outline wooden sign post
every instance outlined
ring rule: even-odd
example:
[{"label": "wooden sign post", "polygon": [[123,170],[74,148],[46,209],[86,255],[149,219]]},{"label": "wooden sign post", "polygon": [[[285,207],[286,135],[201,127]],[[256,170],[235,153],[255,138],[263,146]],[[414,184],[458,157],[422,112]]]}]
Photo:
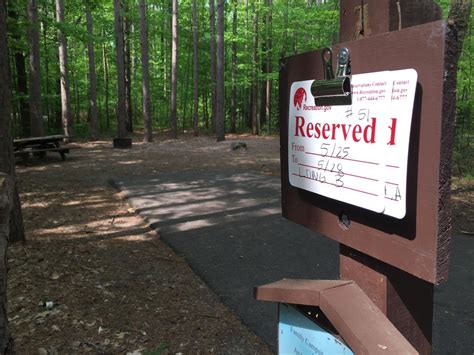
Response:
[{"label": "wooden sign post", "polygon": [[[332,47],[334,54],[347,47],[351,56],[353,78],[363,73],[375,73],[386,80],[378,80],[353,86],[353,100],[382,100],[396,117],[378,117],[378,113],[367,113],[366,126],[355,127],[352,111],[347,117],[347,124],[340,121],[322,124],[332,117],[321,113],[317,116],[307,112],[299,116],[296,112],[322,109],[315,106],[304,85],[325,77],[321,50],[282,59],[280,72],[281,158],[282,202],[284,217],[340,242],[340,278],[355,282],[421,354],[431,353],[434,285],[447,278],[451,223],[449,203],[456,77],[457,32],[441,20],[441,11],[433,1],[396,0],[340,0],[340,44]],[[380,145],[381,130],[394,130],[393,123],[400,114],[401,97],[411,84],[414,91],[408,117],[411,121],[406,132],[407,150],[405,155],[385,153],[384,145],[395,144],[389,138]],[[358,152],[365,152],[365,157],[351,155],[355,150],[346,145],[322,146],[332,139],[336,141],[338,136],[343,140],[351,138],[357,142]],[[305,163],[293,158],[292,150],[306,155]],[[405,169],[395,180],[390,179],[390,170]],[[378,169],[372,170],[354,162],[377,165]],[[386,192],[395,187],[398,195],[393,196]],[[416,79],[403,79],[402,73]],[[299,93],[295,83],[303,88]],[[308,117],[318,117],[309,123]],[[320,174],[323,170],[326,174],[323,180]],[[365,140],[367,147],[361,148]],[[303,179],[311,180],[307,185]]]}]

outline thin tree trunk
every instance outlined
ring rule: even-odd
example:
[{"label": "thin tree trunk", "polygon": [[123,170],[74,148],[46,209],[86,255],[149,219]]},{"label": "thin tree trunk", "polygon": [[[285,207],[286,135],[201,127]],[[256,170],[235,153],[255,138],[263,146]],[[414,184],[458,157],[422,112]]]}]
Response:
[{"label": "thin tree trunk", "polygon": [[116,48],[117,83],[117,114],[118,138],[126,138],[127,134],[126,123],[127,119],[126,100],[125,66],[124,61],[124,39],[121,12],[120,0],[114,0],[114,12],[115,26]]},{"label": "thin tree trunk", "polygon": [[[26,57],[24,53],[21,49],[16,49],[14,56],[14,66],[16,73],[17,92],[19,96],[18,102],[20,118],[21,137],[27,137],[30,133],[30,124],[29,107],[27,99],[28,95],[28,81],[26,71]],[[14,21],[18,21],[19,17],[18,12],[16,10],[8,10],[8,16]],[[17,31],[11,31],[12,38],[16,41],[20,41],[21,37]]]},{"label": "thin tree trunk", "polygon": [[207,89],[203,95],[204,109],[204,122],[206,130],[209,129],[209,120],[208,103],[208,92]]},{"label": "thin tree trunk", "polygon": [[216,80],[216,138],[218,142],[225,140],[225,101],[224,78],[225,63],[224,62],[224,16],[225,0],[217,0],[217,57]]},{"label": "thin tree trunk", "polygon": [[87,31],[89,35],[88,44],[87,42],[88,54],[89,71],[90,91],[89,95],[90,103],[90,116],[91,132],[91,136],[93,140],[97,140],[99,136],[98,116],[97,99],[97,79],[95,63],[94,47],[93,42],[93,37],[92,16],[90,8],[86,8],[86,21]]},{"label": "thin tree trunk", "polygon": [[[60,75],[61,83],[61,101],[62,123],[63,131],[66,136],[73,136],[73,122],[70,111],[70,97],[68,77],[68,67],[67,44],[66,36],[62,30],[58,30],[59,52]],[[63,0],[56,0],[56,14],[57,22],[64,25],[64,5]]]},{"label": "thin tree trunk", "polygon": [[280,58],[284,58],[286,56],[287,52],[288,31],[288,20],[289,4],[289,0],[286,0],[285,5],[283,26],[284,30],[283,42],[282,51],[280,55]]},{"label": "thin tree trunk", "polygon": [[265,100],[266,104],[265,111],[265,115],[267,119],[267,133],[270,134],[271,130],[271,102],[272,98],[271,95],[272,89],[272,85],[271,79],[269,76],[272,71],[272,35],[273,37],[272,28],[272,0],[267,0],[267,4],[269,8],[267,16],[267,45],[266,68],[267,77],[266,80],[266,98]]},{"label": "thin tree trunk", "polygon": [[144,142],[152,142],[152,131],[151,108],[150,88],[149,81],[149,69],[148,46],[148,33],[146,13],[146,5],[145,0],[139,0],[140,23],[141,37],[141,51],[142,73],[142,83],[143,105],[144,133]]},{"label": "thin tree trunk", "polygon": [[80,121],[80,103],[78,89],[78,85],[76,73],[73,69],[72,73],[73,93],[73,98],[72,96],[74,107],[74,119],[78,124]]},{"label": "thin tree trunk", "polygon": [[[47,125],[49,129],[53,129],[57,128],[60,129],[60,125],[55,128],[56,120],[52,116],[51,112],[49,95],[51,90],[50,89],[49,59],[48,33],[48,25],[47,21],[42,21],[42,29],[44,57],[44,86],[44,107],[44,113],[47,118]],[[49,16],[48,6],[45,6],[43,10],[43,16],[48,18]]]},{"label": "thin tree trunk", "polygon": [[[259,30],[263,33],[265,33],[265,36],[262,36],[261,45],[261,52],[262,54],[259,59],[261,71],[264,77],[268,76],[267,75],[266,63],[267,51],[267,31],[268,21],[267,23],[268,16],[264,13],[262,17],[263,27]],[[266,82],[266,79],[260,83],[260,100],[259,104],[260,104],[258,112],[258,118],[257,122],[259,123],[259,127],[265,124],[266,120],[266,85],[262,84]],[[260,127],[258,130],[260,134]]]},{"label": "thin tree trunk", "polygon": [[[186,64],[185,71],[186,75],[185,76],[185,82],[184,99],[182,102],[182,131],[184,132],[186,124],[187,111],[188,103],[188,93],[190,72],[191,60],[191,51],[188,51],[187,54]],[[192,39],[189,39],[188,44],[192,44],[190,43]],[[189,45],[185,47],[188,49]]]},{"label": "thin tree trunk", "polygon": [[177,67],[178,45],[178,0],[172,0],[172,38],[171,61],[171,86],[170,109],[170,114],[171,136],[172,139],[177,139]]},{"label": "thin tree trunk", "polygon": [[257,85],[256,72],[258,64],[257,54],[258,42],[258,12],[255,6],[255,0],[253,0],[253,10],[254,14],[253,21],[253,34],[254,38],[253,40],[252,63],[252,73],[253,71],[252,80],[252,105],[251,109],[252,131],[253,135],[259,135],[259,129],[257,113],[258,95],[258,89]]},{"label": "thin tree trunk", "polygon": [[199,48],[198,33],[198,16],[196,0],[192,0],[192,9],[193,31],[193,127],[194,135],[198,137],[199,131],[199,111],[198,113],[199,105],[199,61],[198,52]]},{"label": "thin tree trunk", "polygon": [[109,100],[109,90],[108,69],[108,63],[106,49],[105,44],[103,44],[102,47],[102,51],[103,73],[104,87],[105,105],[106,127],[108,131],[110,128],[110,121]]},{"label": "thin tree trunk", "polygon": [[40,63],[39,29],[38,10],[37,0],[28,0],[28,18],[29,20],[28,35],[29,48],[30,52],[29,57],[29,92],[30,114],[30,118],[31,136],[43,136],[43,122],[41,110],[41,86]]},{"label": "thin tree trunk", "polygon": [[237,61],[237,43],[236,39],[237,35],[237,0],[233,0],[233,8],[232,31],[233,35],[232,50],[232,61],[231,74],[232,78],[231,107],[231,125],[230,130],[233,134],[236,132],[237,110],[237,90],[236,83]]},{"label": "thin tree trunk", "polygon": [[20,96],[19,100],[20,112],[20,116],[22,136],[25,137],[29,136],[30,132],[30,126],[29,107],[27,99],[28,93],[27,78],[25,60],[26,62],[26,56],[21,52],[19,51],[15,53],[15,65],[17,74],[17,78],[18,92]]},{"label": "thin tree trunk", "polygon": [[[132,133],[133,131],[133,120],[132,103],[131,80],[131,51],[130,28],[130,20],[128,16],[123,18],[124,32],[124,36],[125,40],[124,44],[125,62],[126,99],[126,108],[127,112],[126,119],[126,126],[127,132]],[[125,12],[128,12],[128,5],[125,1]]]},{"label": "thin tree trunk", "polygon": [[212,128],[215,133],[216,127],[215,121],[216,119],[216,106],[217,108],[216,99],[216,45],[215,31],[216,33],[215,24],[215,0],[209,0],[210,22],[210,70],[211,86],[211,118]]}]

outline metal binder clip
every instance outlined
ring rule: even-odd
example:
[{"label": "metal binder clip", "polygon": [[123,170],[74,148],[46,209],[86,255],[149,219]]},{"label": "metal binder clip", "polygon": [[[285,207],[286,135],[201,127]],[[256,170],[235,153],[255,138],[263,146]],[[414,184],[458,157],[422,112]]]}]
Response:
[{"label": "metal binder clip", "polygon": [[337,60],[336,78],[334,75],[332,64],[332,51],[329,47],[322,50],[322,57],[324,73],[324,80],[315,80],[312,85],[311,90],[314,97],[316,106],[352,105],[351,87],[350,74],[351,76],[350,53],[348,48],[343,47],[340,51]]}]

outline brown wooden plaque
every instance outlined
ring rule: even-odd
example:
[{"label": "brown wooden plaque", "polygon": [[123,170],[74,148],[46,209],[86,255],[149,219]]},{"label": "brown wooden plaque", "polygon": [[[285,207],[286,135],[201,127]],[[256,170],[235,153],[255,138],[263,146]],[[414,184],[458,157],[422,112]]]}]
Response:
[{"label": "brown wooden plaque", "polygon": [[[401,220],[344,203],[293,187],[289,184],[288,167],[288,122],[290,88],[293,82],[324,78],[321,51],[310,52],[283,59],[281,64],[280,81],[281,167],[283,216],[341,243],[432,283],[437,283],[447,277],[448,250],[451,225],[449,209],[449,201],[453,131],[453,105],[443,100],[447,93],[454,88],[453,70],[446,71],[447,66],[452,65],[451,46],[454,41],[451,31],[442,20],[333,46],[335,54],[342,47],[348,47],[351,53],[353,74],[413,68],[419,73],[412,123],[408,164],[406,216]],[[339,221],[343,214],[349,217],[350,225],[346,229]]]}]

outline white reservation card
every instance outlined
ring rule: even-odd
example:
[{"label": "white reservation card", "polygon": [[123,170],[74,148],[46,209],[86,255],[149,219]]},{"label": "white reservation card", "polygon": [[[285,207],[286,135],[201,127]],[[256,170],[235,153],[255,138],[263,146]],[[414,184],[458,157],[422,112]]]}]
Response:
[{"label": "white reservation card", "polygon": [[288,155],[289,161],[289,179],[291,185],[337,200],[400,219],[406,215],[406,184],[409,141],[413,106],[417,80],[417,72],[412,69],[396,71],[389,71],[352,75],[352,105],[340,106],[316,106],[311,91],[312,80],[292,83],[290,95]]}]

